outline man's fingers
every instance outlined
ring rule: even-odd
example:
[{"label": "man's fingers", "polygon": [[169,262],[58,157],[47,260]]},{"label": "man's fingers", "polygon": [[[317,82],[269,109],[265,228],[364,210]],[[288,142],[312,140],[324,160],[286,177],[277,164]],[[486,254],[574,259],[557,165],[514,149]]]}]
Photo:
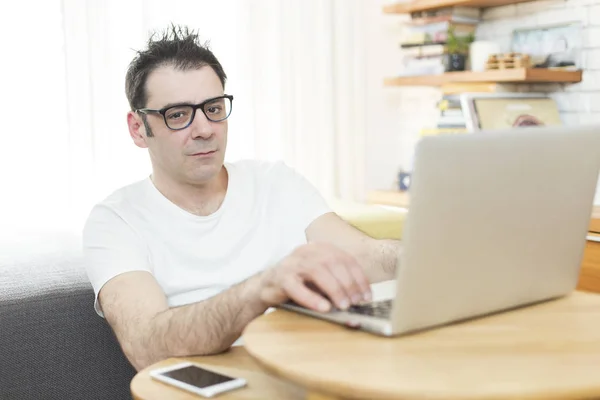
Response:
[{"label": "man's fingers", "polygon": [[359,289],[359,293],[360,301],[366,301],[368,302],[372,300],[372,293],[370,283],[364,272],[361,267],[357,266],[349,269],[351,274],[352,274]]},{"label": "man's fingers", "polygon": [[352,277],[355,283],[357,292],[354,294],[359,298],[357,302],[366,301],[372,301],[372,295],[370,283],[364,271],[358,263],[353,257],[349,256],[348,263],[348,272]]},{"label": "man's fingers", "polygon": [[332,305],[344,310],[353,304],[357,304],[363,301],[370,301],[372,297],[369,283],[362,269],[355,258],[331,246],[313,246],[303,248],[297,251],[287,264],[282,265],[286,272],[280,281],[280,286],[288,297],[299,304],[308,308],[319,311],[328,311]]},{"label": "man's fingers", "polygon": [[301,276],[303,280],[312,283],[329,298],[329,300],[335,304],[339,309],[347,309],[351,303],[351,298],[347,295],[346,291],[338,279],[332,273],[328,267],[322,263],[319,263],[317,267],[305,270]]},{"label": "man's fingers", "polygon": [[331,303],[323,297],[315,292],[309,289],[301,278],[297,276],[291,277],[285,281],[283,288],[290,299],[303,306],[316,311],[325,312],[329,311],[331,308]]},{"label": "man's fingers", "polygon": [[357,304],[363,300],[363,292],[356,279],[354,271],[352,271],[353,267],[351,267],[338,261],[335,263],[331,263],[327,266],[331,274],[338,282],[341,288],[344,292],[345,296],[349,303],[353,304]]}]

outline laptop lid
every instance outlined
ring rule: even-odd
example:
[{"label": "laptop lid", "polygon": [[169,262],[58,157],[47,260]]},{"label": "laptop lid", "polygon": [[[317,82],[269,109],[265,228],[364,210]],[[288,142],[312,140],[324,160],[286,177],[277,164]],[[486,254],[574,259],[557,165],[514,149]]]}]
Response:
[{"label": "laptop lid", "polygon": [[423,138],[417,145],[411,190],[411,204],[403,234],[404,249],[397,272],[397,285],[392,322],[394,332],[405,332],[447,323],[567,294],[576,287],[600,166],[600,127],[539,127],[461,135]]}]

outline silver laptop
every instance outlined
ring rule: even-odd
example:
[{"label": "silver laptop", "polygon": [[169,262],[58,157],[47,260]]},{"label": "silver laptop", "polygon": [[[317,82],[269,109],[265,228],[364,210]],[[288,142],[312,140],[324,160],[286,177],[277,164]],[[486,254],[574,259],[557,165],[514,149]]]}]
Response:
[{"label": "silver laptop", "polygon": [[410,196],[411,203],[403,231],[403,249],[397,269],[395,297],[391,300],[354,306],[347,311],[315,312],[291,303],[281,306],[292,310],[386,336],[391,336],[418,331],[485,315],[567,295],[576,288],[600,169],[600,126],[591,127],[522,128],[510,130],[424,138],[417,145]]}]

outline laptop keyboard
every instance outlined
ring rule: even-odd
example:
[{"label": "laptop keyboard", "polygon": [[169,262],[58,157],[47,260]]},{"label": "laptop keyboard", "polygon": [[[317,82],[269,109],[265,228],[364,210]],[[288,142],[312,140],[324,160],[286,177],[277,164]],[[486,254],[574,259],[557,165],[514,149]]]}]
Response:
[{"label": "laptop keyboard", "polygon": [[[391,314],[392,306],[392,299],[380,301],[367,303],[359,305],[352,305],[345,311],[354,314],[358,314],[367,316],[371,316],[379,318],[389,318]],[[287,303],[293,306],[305,308],[291,300],[290,299]],[[331,311],[343,311],[343,310],[335,308]]]},{"label": "laptop keyboard", "polygon": [[388,300],[374,302],[358,305],[354,305],[350,307],[346,311],[350,313],[371,316],[381,318],[389,318],[391,314],[392,306],[392,300],[390,299]]}]

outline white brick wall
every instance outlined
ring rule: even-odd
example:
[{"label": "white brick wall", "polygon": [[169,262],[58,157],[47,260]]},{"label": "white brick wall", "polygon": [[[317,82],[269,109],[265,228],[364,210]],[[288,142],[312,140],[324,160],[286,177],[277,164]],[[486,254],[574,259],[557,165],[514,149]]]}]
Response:
[{"label": "white brick wall", "polygon": [[[581,124],[600,123],[600,0],[539,0],[526,3],[486,9],[482,15],[483,21],[477,28],[477,39],[493,40],[499,43],[502,51],[509,51],[512,32],[516,29],[572,22],[580,22],[583,28],[582,35],[582,63],[584,68],[583,81],[577,84],[518,84],[518,90],[524,92],[547,92],[556,100],[564,124],[571,126]],[[430,116],[419,120],[419,109],[427,101],[417,101],[412,91],[410,101],[401,101],[399,115],[411,121],[406,126],[402,133],[405,138],[401,141],[403,145],[414,144],[418,125],[427,125],[431,120]],[[408,152],[404,149],[401,164],[405,165],[410,164],[410,159],[406,159]],[[600,203],[600,189],[597,198],[597,203]],[[431,98],[430,92],[422,96]]]},{"label": "white brick wall", "polygon": [[[540,85],[519,85],[523,91],[531,91],[550,92],[558,105],[563,123],[569,126],[581,124],[600,124],[600,0],[541,0],[527,3],[494,8],[485,10],[483,14],[484,21],[478,28],[478,39],[495,39],[499,36],[504,51],[509,49],[511,32],[517,28],[548,25],[571,22],[580,22],[582,26],[582,62],[584,70],[583,81],[578,84]],[[600,183],[595,203],[600,205]]]},{"label": "white brick wall", "polygon": [[[519,85],[523,91],[530,91],[551,92],[552,97],[556,100],[564,124],[570,126],[582,124],[600,124],[600,0],[542,0],[489,9],[485,10],[483,14],[484,21],[478,29],[478,38],[489,39],[497,35],[502,36],[501,43],[507,51],[510,43],[510,35],[513,29],[534,26],[550,25],[571,22],[580,22],[582,26],[582,62],[584,70],[582,82],[577,84],[541,85]],[[600,205],[600,184],[594,202]]]},{"label": "white brick wall", "polygon": [[[392,188],[398,167],[410,166],[412,149],[418,138],[419,127],[435,124],[435,116],[423,110],[435,104],[436,91],[428,88],[384,88],[381,83],[384,78],[397,74],[400,62],[398,46],[401,36],[401,17],[385,15],[381,12],[381,7],[390,0],[365,2],[370,45],[367,51],[368,68],[367,75],[369,97],[368,128],[367,166],[365,187],[369,190]],[[478,26],[477,39],[492,39],[499,42],[504,51],[509,50],[512,31],[517,28],[523,28],[580,21],[583,27],[582,42],[583,82],[576,84],[519,84],[516,89],[522,92],[535,91],[552,93],[557,102],[563,122],[570,126],[581,124],[600,124],[600,0],[538,0],[525,3],[487,9],[483,14],[484,22]],[[596,201],[600,205],[600,189]]]},{"label": "white brick wall", "polygon": [[597,102],[600,98],[600,0],[540,0],[526,3],[486,9],[483,13],[483,23],[478,27],[477,38],[500,41],[503,51],[509,50],[511,33],[514,29],[573,22],[580,22],[583,28],[582,37],[582,61],[584,70],[583,81],[578,84],[572,84],[546,85],[542,84],[530,85],[520,85],[520,91],[531,91],[552,92],[552,97],[557,101],[564,123],[568,125],[594,123],[600,123],[600,106]]}]

